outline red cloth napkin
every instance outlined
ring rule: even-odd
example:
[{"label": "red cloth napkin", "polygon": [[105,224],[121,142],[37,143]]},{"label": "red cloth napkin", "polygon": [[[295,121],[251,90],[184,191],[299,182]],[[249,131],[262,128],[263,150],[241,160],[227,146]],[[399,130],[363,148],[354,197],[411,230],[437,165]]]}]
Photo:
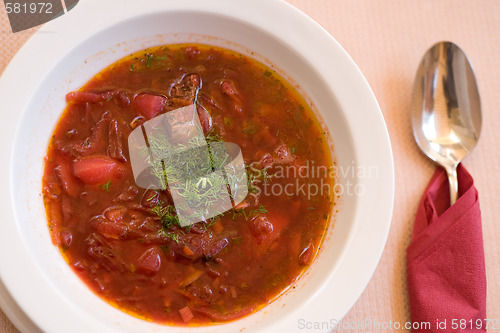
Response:
[{"label": "red cloth napkin", "polygon": [[480,208],[478,198],[478,193],[473,184],[473,179],[463,166],[458,166],[459,200],[450,208],[448,179],[442,167],[437,169],[422,198],[417,211],[411,244],[407,250],[407,276],[412,323],[431,323],[427,327],[413,330],[413,332],[486,332],[486,278]]}]

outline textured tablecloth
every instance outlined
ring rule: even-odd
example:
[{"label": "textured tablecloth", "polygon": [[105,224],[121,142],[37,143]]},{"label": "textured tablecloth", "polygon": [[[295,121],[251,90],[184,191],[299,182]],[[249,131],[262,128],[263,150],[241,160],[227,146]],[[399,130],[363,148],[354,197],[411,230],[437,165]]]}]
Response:
[{"label": "textured tablecloth", "polygon": [[[394,212],[389,238],[378,268],[363,294],[344,319],[343,323],[357,323],[369,321],[382,324],[409,322],[409,308],[406,287],[405,251],[410,241],[413,220],[420,197],[434,170],[434,165],[421,153],[414,142],[411,130],[409,114],[412,86],[418,64],[424,52],[434,43],[441,40],[453,41],[466,51],[475,69],[482,99],[483,127],[480,143],[473,153],[464,163],[474,178],[479,193],[483,219],[483,228],[488,286],[488,298],[487,317],[500,321],[500,235],[500,222],[494,218],[500,214],[499,196],[500,192],[500,154],[498,148],[500,137],[500,0],[287,0],[292,4],[310,16],[326,29],[348,52],[363,72],[377,97],[388,127],[394,154],[396,185]],[[0,74],[22,45],[32,34],[33,30],[11,34],[3,2],[0,11]],[[0,310],[0,333],[18,332]],[[381,331],[394,332],[394,329],[367,329],[363,331]],[[361,330],[337,329],[338,332],[360,332]]]}]

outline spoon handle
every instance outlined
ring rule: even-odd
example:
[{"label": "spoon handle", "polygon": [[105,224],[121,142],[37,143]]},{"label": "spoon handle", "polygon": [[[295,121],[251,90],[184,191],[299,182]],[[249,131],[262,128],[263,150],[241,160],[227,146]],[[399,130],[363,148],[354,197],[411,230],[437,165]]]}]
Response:
[{"label": "spoon handle", "polygon": [[457,169],[456,171],[457,166],[455,165],[453,166],[449,166],[445,167],[448,177],[450,193],[450,206],[451,206],[457,201],[458,195],[458,186]]}]

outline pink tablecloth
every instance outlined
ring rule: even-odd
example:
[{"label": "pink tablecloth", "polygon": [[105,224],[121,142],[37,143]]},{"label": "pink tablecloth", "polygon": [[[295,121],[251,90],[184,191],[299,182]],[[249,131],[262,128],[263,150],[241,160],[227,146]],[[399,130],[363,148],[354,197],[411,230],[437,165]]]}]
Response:
[{"label": "pink tablecloth", "polygon": [[[377,324],[404,323],[410,320],[406,282],[405,251],[410,241],[413,220],[420,197],[435,168],[419,151],[411,134],[409,114],[411,93],[415,72],[423,52],[434,43],[441,40],[449,40],[456,43],[466,51],[475,68],[481,92],[484,120],[480,144],[464,164],[473,176],[480,196],[483,220],[483,228],[488,286],[487,318],[500,321],[500,246],[498,240],[500,233],[500,223],[493,217],[500,213],[497,196],[500,188],[500,156],[497,146],[500,142],[500,30],[500,1],[496,0],[376,0],[287,0],[313,18],[334,36],[353,58],[368,80],[380,104],[389,130],[394,152],[396,180],[395,208],[389,238],[379,266],[364,293],[344,319],[344,323],[370,322]],[[4,8],[2,3],[0,10],[0,73],[33,31],[11,34]],[[18,332],[0,310],[0,333]],[[395,329],[376,329],[372,326],[362,331],[391,332]],[[339,329],[339,332],[349,332],[349,329]]]}]

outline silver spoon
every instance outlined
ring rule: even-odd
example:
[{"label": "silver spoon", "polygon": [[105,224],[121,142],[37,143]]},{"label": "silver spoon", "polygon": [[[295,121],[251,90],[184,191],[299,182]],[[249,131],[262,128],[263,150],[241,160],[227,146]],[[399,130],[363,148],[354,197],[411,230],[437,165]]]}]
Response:
[{"label": "silver spoon", "polygon": [[448,175],[450,190],[450,204],[452,205],[456,202],[458,193],[457,166],[473,149],[477,144],[480,134],[482,122],[480,99],[475,76],[471,65],[465,53],[456,45],[450,42],[440,42],[431,47],[424,55],[418,68],[413,90],[412,111],[412,124],[415,139],[420,148],[426,155],[445,169]]}]

